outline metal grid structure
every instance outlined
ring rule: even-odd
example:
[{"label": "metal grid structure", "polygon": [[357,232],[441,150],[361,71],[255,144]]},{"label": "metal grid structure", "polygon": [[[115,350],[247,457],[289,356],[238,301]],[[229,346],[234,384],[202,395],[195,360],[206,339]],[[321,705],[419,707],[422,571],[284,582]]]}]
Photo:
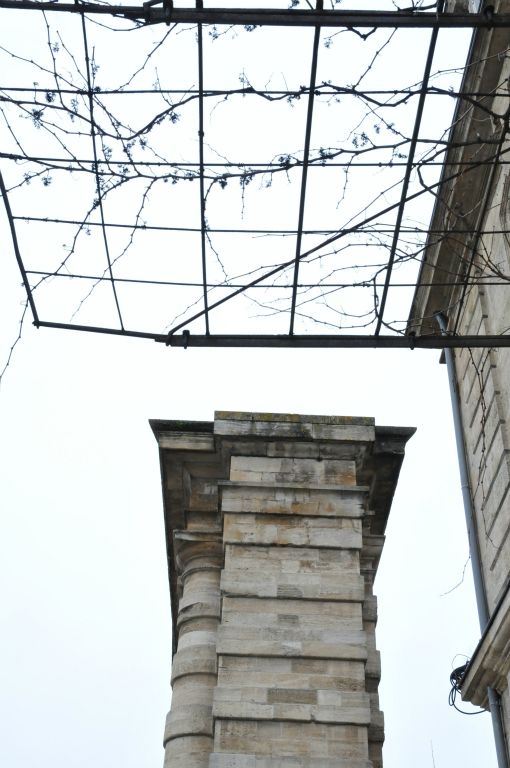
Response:
[{"label": "metal grid structure", "polygon": [[[210,3],[148,2],[141,7],[100,2],[73,3],[0,0],[3,21],[0,150],[0,186],[14,251],[35,325],[147,338],[175,346],[390,347],[509,346],[510,336],[447,337],[406,335],[406,323],[427,239],[451,236],[452,230],[431,232],[428,222],[441,182],[494,163],[507,164],[506,132],[485,151],[451,170],[445,162],[455,107],[486,107],[506,85],[490,93],[463,91],[462,77],[472,29],[510,28],[510,18],[487,10],[452,12],[442,3],[415,2],[404,10],[384,1],[374,10],[345,10],[341,2],[267,2],[268,7],[214,8]],[[476,285],[476,277],[466,274],[465,290]]]}]

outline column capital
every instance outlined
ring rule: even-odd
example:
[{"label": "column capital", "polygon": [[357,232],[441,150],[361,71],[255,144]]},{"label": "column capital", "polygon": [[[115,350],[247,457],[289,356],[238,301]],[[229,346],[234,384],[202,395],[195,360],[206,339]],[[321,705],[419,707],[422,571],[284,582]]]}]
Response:
[{"label": "column capital", "polygon": [[223,556],[224,552],[221,532],[177,530],[173,532],[175,563],[179,576],[187,575],[191,571],[207,569],[221,569],[223,565]]}]

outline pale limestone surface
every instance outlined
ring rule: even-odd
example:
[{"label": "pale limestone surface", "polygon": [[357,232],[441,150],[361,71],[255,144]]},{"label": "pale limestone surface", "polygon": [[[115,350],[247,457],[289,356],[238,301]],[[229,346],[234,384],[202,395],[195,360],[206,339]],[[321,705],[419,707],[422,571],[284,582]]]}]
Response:
[{"label": "pale limestone surface", "polygon": [[381,663],[375,647],[376,601],[371,590],[384,540],[384,530],[406,442],[413,430],[376,428],[371,419],[220,412],[213,424],[158,422],[155,428],[161,451],[169,565],[176,649],[172,672],[173,698],[165,729],[165,768],[380,768],[384,725],[377,694]]}]

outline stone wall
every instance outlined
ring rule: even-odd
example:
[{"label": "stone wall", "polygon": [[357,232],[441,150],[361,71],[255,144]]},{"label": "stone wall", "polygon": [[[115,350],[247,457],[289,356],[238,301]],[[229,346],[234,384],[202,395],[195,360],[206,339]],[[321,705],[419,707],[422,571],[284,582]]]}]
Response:
[{"label": "stone wall", "polygon": [[[455,363],[463,425],[465,448],[469,471],[471,492],[475,513],[483,580],[491,624],[488,635],[490,643],[482,638],[479,649],[473,649],[472,667],[463,687],[463,697],[479,705],[486,705],[486,689],[489,684],[502,695],[503,714],[506,731],[510,735],[510,658],[508,646],[510,642],[510,625],[507,618],[510,581],[510,350],[506,348],[456,350]],[[484,225],[487,234],[482,237],[479,246],[481,256],[476,258],[477,275],[483,275],[486,284],[471,290],[467,295],[459,323],[459,333],[507,334],[510,327],[510,303],[507,299],[510,279],[510,248],[507,235],[498,230],[510,227],[510,207],[508,199],[510,173],[506,164],[500,168],[494,187],[491,206]],[[504,68],[505,80],[510,76],[510,61]]]},{"label": "stone wall", "polygon": [[375,427],[372,419],[360,419],[224,412],[217,414],[214,424],[153,422],[161,453],[171,590],[173,595],[176,650],[172,674],[173,698],[165,730],[165,768],[380,768],[384,732],[377,692],[380,674],[379,656],[375,646],[376,604],[372,586],[384,540],[384,529],[406,443],[413,430]]}]

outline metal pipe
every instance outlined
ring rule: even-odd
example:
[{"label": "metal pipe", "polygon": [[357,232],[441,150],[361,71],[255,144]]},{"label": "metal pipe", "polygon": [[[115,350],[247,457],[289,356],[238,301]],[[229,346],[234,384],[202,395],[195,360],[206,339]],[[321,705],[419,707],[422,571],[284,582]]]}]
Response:
[{"label": "metal pipe", "polygon": [[[476,528],[475,513],[471,493],[468,467],[465,450],[464,434],[456,376],[455,366],[452,349],[446,346],[443,350],[447,367],[459,469],[464,510],[468,534],[468,539],[480,628],[483,633],[489,621],[489,612],[481,564]],[[487,687],[487,696],[493,727],[497,759],[499,768],[509,768],[509,763],[504,734],[500,698],[495,689]],[[447,321],[443,313],[436,313],[435,317],[441,332],[442,336],[447,336]]]},{"label": "metal pipe", "polygon": [[294,335],[294,325],[297,296],[299,271],[303,230],[306,196],[307,182],[310,152],[310,145],[314,107],[314,99],[315,93],[319,46],[321,31],[320,26],[316,26],[314,36],[308,102],[304,146],[300,196],[297,233],[296,242],[293,284],[290,315],[290,321],[289,334]]},{"label": "metal pipe", "polygon": [[248,25],[297,26],[305,27],[321,25],[330,27],[359,28],[385,27],[392,28],[510,28],[510,14],[495,14],[489,9],[481,13],[452,13],[420,12],[415,8],[400,11],[354,10],[275,9],[227,8],[181,8],[161,7],[163,3],[146,2],[142,5],[102,4],[95,2],[56,2],[52,0],[0,0],[0,8],[19,10],[110,15],[143,21],[148,24],[167,23],[170,17],[171,23],[231,25]]},{"label": "metal pipe", "polygon": [[[457,452],[463,502],[468,534],[469,549],[471,560],[480,628],[482,633],[488,622],[488,609],[484,585],[476,531],[476,527],[470,487],[469,476],[465,452],[463,428],[456,379],[456,375],[452,349],[445,347],[443,351],[447,367]],[[438,312],[435,316],[442,335],[447,336],[447,326],[445,316]]]},{"label": "metal pipe", "polygon": [[[383,321],[383,317],[388,293],[390,286],[395,257],[400,237],[400,233],[411,177],[414,167],[414,160],[419,138],[424,108],[428,91],[429,82],[439,30],[434,27],[431,37],[426,62],[415,119],[412,137],[408,152],[408,159],[401,190],[400,199],[389,257],[387,262],[385,282],[378,310],[378,316],[375,335],[379,335]],[[441,0],[438,5],[438,11],[442,13],[444,2]]]},{"label": "metal pipe", "polygon": [[199,177],[200,211],[201,260],[202,266],[203,296],[205,327],[206,335],[210,334],[209,323],[208,292],[207,275],[206,241],[207,233],[206,199],[205,188],[204,153],[204,95],[203,34],[202,25],[200,22],[197,26],[198,62],[199,102],[198,101],[199,111]]}]

